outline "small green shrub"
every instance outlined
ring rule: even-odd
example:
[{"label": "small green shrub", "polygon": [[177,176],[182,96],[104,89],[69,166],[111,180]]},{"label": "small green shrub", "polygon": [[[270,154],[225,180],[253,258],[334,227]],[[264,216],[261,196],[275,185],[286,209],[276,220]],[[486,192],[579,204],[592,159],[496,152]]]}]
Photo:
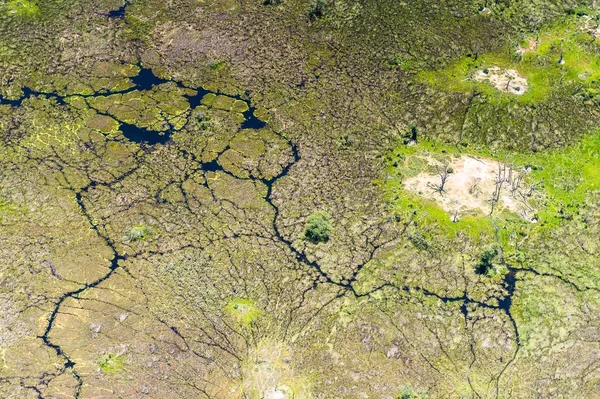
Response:
[{"label": "small green shrub", "polygon": [[414,232],[416,233],[410,234],[408,235],[409,239],[414,246],[418,249],[423,251],[428,249],[429,247],[429,243],[425,236],[419,232]]},{"label": "small green shrub", "polygon": [[409,386],[405,386],[401,392],[400,396],[397,397],[397,399],[427,399],[430,397],[425,389],[421,389],[415,390],[412,386],[408,385]]},{"label": "small green shrub", "polygon": [[392,57],[388,59],[388,63],[390,67],[395,68],[396,68],[403,70],[409,70],[411,65],[409,60],[403,59],[405,58],[399,55],[398,55]]},{"label": "small green shrub", "polygon": [[208,113],[204,111],[200,111],[199,113],[195,115],[195,121],[197,125],[200,130],[205,131],[213,130],[217,124],[217,121]]},{"label": "small green shrub", "polygon": [[308,216],[304,235],[305,239],[310,242],[314,244],[323,243],[328,241],[330,234],[332,230],[331,217],[327,212],[323,211],[318,211]]},{"label": "small green shrub", "polygon": [[215,60],[209,63],[210,70],[216,71],[224,68],[226,64],[226,62],[221,60]]},{"label": "small green shrub", "polygon": [[314,0],[312,3],[311,8],[308,14],[308,18],[311,22],[315,20],[323,17],[325,9],[327,5],[326,1],[324,0]]}]

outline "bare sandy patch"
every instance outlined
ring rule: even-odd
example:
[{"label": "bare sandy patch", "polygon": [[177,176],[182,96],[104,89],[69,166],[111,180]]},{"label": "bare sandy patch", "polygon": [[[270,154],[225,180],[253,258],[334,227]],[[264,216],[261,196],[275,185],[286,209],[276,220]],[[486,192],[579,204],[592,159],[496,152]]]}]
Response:
[{"label": "bare sandy patch", "polygon": [[450,214],[453,220],[458,220],[460,215],[476,213],[491,214],[492,212],[506,210],[517,214],[528,221],[535,221],[535,209],[529,204],[536,187],[527,182],[528,169],[519,168],[487,159],[481,159],[469,156],[462,156],[444,164],[431,158],[427,158],[428,163],[435,166],[436,174],[422,173],[403,182],[405,189],[435,201]]},{"label": "bare sandy patch", "polygon": [[242,367],[242,371],[244,378],[242,385],[234,388],[231,393],[238,393],[233,397],[240,398],[284,399],[311,399],[311,385],[305,377],[297,374],[293,367],[293,355],[284,343],[271,340],[264,340],[259,342],[257,346],[249,351],[247,358]]},{"label": "bare sandy patch", "polygon": [[479,82],[485,82],[490,84],[500,91],[517,95],[522,95],[527,91],[528,83],[526,79],[518,74],[517,70],[511,69],[505,69],[497,67],[492,67],[481,70],[477,70],[472,77],[473,80]]}]

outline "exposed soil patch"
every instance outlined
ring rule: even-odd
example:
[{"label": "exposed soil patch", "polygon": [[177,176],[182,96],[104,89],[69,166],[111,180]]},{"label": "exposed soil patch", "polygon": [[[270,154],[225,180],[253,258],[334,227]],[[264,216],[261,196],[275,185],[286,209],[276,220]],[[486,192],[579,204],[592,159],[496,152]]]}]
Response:
[{"label": "exposed soil patch", "polygon": [[[454,159],[449,164],[443,164],[436,160],[428,158],[428,162],[435,167],[437,173],[422,173],[403,182],[404,187],[408,190],[434,200],[456,220],[461,214],[474,213],[488,214],[494,211],[506,210],[515,213],[528,220],[534,221],[535,210],[529,203],[534,190],[527,182],[528,169],[518,168],[491,160],[480,159],[469,156],[463,156]],[[442,176],[445,168],[448,172],[442,189]]]},{"label": "exposed soil patch", "polygon": [[244,373],[245,380],[242,388],[245,396],[254,397],[260,397],[266,399],[286,399],[296,397],[308,398],[309,396],[303,387],[304,383],[300,380],[296,381],[301,388],[295,389],[288,385],[296,380],[298,376],[294,374],[291,364],[291,356],[287,349],[282,343],[270,341],[261,341],[257,347],[250,351],[247,362],[241,371]]},{"label": "exposed soil patch", "polygon": [[498,90],[502,92],[518,95],[522,95],[527,91],[528,83],[526,79],[518,74],[517,70],[511,69],[505,69],[497,67],[491,67],[475,72],[472,78],[474,81],[481,82],[486,82],[492,85]]}]

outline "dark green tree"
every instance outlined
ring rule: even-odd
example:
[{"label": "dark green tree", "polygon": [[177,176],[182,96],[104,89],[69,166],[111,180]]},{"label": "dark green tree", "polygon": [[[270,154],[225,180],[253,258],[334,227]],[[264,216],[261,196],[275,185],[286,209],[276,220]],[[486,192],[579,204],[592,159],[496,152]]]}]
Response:
[{"label": "dark green tree", "polygon": [[308,217],[304,234],[305,239],[310,242],[314,244],[323,243],[328,241],[330,234],[332,230],[331,217],[327,212],[323,211],[317,211],[312,214]]},{"label": "dark green tree", "polygon": [[490,270],[494,267],[493,262],[498,255],[498,248],[492,247],[483,251],[480,257],[480,261],[476,268],[476,273],[483,275],[488,274]]},{"label": "dark green tree", "polygon": [[312,3],[311,8],[308,14],[308,18],[311,22],[317,19],[322,18],[327,4],[325,0],[314,0]]}]

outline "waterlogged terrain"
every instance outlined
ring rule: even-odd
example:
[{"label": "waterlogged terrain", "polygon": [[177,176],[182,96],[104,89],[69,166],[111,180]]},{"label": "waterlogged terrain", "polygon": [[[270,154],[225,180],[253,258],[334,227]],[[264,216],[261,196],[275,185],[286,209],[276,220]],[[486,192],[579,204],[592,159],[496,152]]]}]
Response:
[{"label": "waterlogged terrain", "polygon": [[596,93],[600,74],[600,11],[592,1],[513,2],[268,0],[244,1],[124,1],[14,0],[0,5],[0,398],[266,398],[595,398],[600,396],[600,104]]}]

